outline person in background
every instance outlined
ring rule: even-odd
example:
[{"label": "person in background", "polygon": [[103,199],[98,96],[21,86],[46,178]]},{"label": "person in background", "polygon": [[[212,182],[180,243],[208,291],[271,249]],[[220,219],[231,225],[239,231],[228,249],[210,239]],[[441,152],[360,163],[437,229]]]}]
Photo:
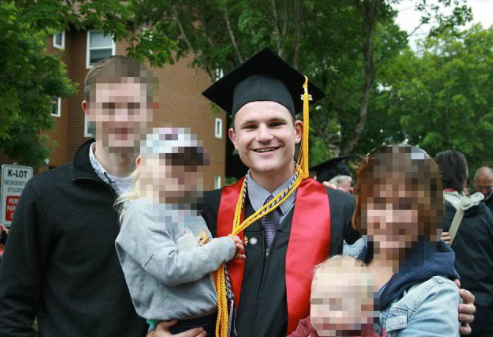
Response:
[{"label": "person in background", "polygon": [[8,229],[1,224],[0,225],[0,261],[1,263],[2,256],[4,252],[4,251],[8,236]]},{"label": "person in background", "polygon": [[[329,188],[334,189],[340,190],[350,194],[354,193],[353,192],[353,184],[351,176],[345,175],[338,175],[327,182],[323,182],[323,185]],[[366,244],[367,237],[363,236],[356,241],[352,244],[348,244],[344,239],[343,245],[344,243],[343,250],[343,255],[348,255],[354,257],[356,257]]]},{"label": "person in background", "polygon": [[[468,167],[466,158],[461,152],[448,150],[438,153],[435,158],[440,170],[446,207],[444,221],[444,232],[441,236],[450,244],[451,236],[449,232],[456,214],[459,209],[462,215],[451,247],[456,254],[455,266],[461,277],[461,285],[474,293],[477,310],[475,321],[471,324],[472,332],[471,336],[478,337],[493,336],[493,214],[482,200],[487,188],[470,196],[466,196],[461,192],[468,177]],[[485,187],[488,182],[488,169],[481,169],[475,177],[479,177],[480,186]]]},{"label": "person in background", "polygon": [[353,184],[351,176],[343,175],[338,175],[330,180],[329,182],[324,182],[324,185],[330,188],[338,189],[347,193],[353,194]]},{"label": "person in background", "polygon": [[489,167],[480,167],[476,172],[474,179],[474,184],[477,192],[481,192],[484,196],[484,202],[489,209],[493,212],[493,197],[492,199],[493,191],[493,170]]}]

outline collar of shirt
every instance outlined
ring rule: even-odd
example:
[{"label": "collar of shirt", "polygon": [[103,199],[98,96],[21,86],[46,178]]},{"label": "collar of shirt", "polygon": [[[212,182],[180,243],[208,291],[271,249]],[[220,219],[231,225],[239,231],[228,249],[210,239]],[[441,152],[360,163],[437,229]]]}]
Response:
[{"label": "collar of shirt", "polygon": [[[272,193],[268,191],[256,182],[254,180],[251,176],[250,172],[246,174],[248,194],[249,200],[255,212],[256,211],[261,208],[264,204],[267,198],[272,194],[274,197],[279,194],[283,190],[288,187],[293,177],[290,178],[282,184]],[[296,196],[296,192],[295,190],[279,207],[283,216],[287,214],[290,211],[294,204]]]},{"label": "collar of shirt", "polygon": [[91,165],[96,173],[100,179],[109,185],[119,194],[125,193],[131,190],[133,183],[129,177],[124,178],[113,176],[107,173],[104,168],[95,156],[94,154],[96,146],[96,144],[94,141],[89,148],[89,156]]}]

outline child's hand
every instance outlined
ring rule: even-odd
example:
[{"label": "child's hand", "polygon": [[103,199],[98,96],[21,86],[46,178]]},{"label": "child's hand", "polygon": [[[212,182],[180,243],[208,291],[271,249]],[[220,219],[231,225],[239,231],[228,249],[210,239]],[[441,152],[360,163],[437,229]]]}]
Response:
[{"label": "child's hand", "polygon": [[235,257],[234,255],[233,259],[237,259],[244,260],[246,259],[246,255],[244,253],[244,247],[241,239],[237,236],[232,236],[233,241],[235,242],[236,248]]}]

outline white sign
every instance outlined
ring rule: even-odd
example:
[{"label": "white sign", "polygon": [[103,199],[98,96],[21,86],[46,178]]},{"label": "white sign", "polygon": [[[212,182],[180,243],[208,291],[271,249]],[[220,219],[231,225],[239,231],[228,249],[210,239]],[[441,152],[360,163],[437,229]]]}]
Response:
[{"label": "white sign", "polygon": [[33,168],[24,166],[12,165],[2,165],[1,179],[0,183],[1,191],[1,214],[0,223],[9,228],[13,219],[14,213],[23,190],[26,184],[33,175]]}]

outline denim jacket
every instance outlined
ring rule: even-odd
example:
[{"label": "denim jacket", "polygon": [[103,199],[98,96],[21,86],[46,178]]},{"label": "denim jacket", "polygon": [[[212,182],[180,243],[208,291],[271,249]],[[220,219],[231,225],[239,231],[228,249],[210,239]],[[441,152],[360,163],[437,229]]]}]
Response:
[{"label": "denim jacket", "polygon": [[396,299],[393,303],[382,311],[380,315],[380,322],[382,326],[387,332],[389,337],[432,337],[436,336],[445,337],[454,337],[459,336],[458,308],[460,301],[459,288],[450,280],[441,276],[434,276],[426,281],[413,285],[409,290],[405,291],[403,295],[400,299]]},{"label": "denim jacket", "polygon": [[[436,336],[451,337],[459,336],[458,308],[460,300],[459,289],[450,279],[460,278],[454,267],[455,253],[442,241],[435,243],[429,243],[421,241],[416,243],[410,252],[406,254],[408,258],[400,263],[399,272],[393,275],[379,295],[380,319],[381,328],[385,329],[390,337],[432,337]],[[373,257],[373,242],[369,242],[360,253],[358,259],[368,264]]]}]

